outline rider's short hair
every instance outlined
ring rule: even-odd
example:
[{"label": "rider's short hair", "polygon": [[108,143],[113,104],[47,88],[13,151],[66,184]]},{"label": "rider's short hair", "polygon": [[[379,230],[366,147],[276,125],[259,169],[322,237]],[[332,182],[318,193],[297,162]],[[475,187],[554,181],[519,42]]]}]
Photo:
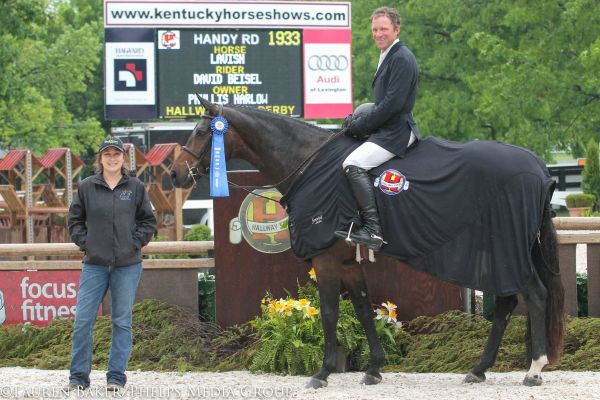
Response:
[{"label": "rider's short hair", "polygon": [[385,6],[376,9],[371,16],[371,23],[374,18],[378,17],[385,16],[389,18],[393,26],[400,28],[401,26],[401,18],[399,12],[394,8]]}]

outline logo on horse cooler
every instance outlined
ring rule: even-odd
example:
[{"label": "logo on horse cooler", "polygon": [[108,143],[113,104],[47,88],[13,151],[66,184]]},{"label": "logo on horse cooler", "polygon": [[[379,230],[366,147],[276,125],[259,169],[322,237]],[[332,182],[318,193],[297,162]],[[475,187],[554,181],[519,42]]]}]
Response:
[{"label": "logo on horse cooler", "polygon": [[374,185],[375,187],[379,187],[382,192],[388,195],[396,195],[401,192],[409,188],[409,183],[405,176],[400,172],[393,169],[389,169],[383,172],[382,172],[380,176],[375,180]]},{"label": "logo on horse cooler", "polygon": [[[288,215],[278,202],[282,196],[280,192],[275,189],[256,189],[244,199],[240,207],[239,214],[242,235],[248,244],[257,251],[265,253],[279,253],[287,250],[291,247],[288,226]],[[265,197],[255,196],[258,194]]]}]

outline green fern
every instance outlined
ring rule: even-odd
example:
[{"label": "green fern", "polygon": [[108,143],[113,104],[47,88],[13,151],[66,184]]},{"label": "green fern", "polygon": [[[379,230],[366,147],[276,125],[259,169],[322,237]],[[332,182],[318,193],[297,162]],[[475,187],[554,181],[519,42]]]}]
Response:
[{"label": "green fern", "polygon": [[[323,359],[324,337],[320,317],[308,318],[296,309],[286,313],[279,309],[275,311],[269,308],[269,302],[277,302],[267,294],[263,303],[261,315],[251,322],[259,340],[255,344],[250,370],[294,375],[315,373],[320,367]],[[347,298],[341,298],[337,332],[337,341],[347,355],[352,369],[364,370],[369,362],[369,347],[365,332],[355,315],[352,303]],[[406,350],[405,332],[380,320],[376,322],[377,332],[385,352],[395,360],[399,359]],[[298,287],[298,297],[310,301],[311,306],[317,307],[320,303],[316,287],[310,282]],[[279,302],[292,301],[288,292],[288,298]]]}]

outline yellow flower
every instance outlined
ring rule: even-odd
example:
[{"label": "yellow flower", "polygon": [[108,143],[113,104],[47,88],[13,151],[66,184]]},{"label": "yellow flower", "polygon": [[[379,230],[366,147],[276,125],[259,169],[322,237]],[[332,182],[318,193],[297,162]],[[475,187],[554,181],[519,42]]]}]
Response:
[{"label": "yellow flower", "polygon": [[282,301],[275,300],[271,300],[268,307],[268,312],[271,313],[281,312],[283,306],[281,302]]},{"label": "yellow flower", "polygon": [[314,318],[319,312],[315,307],[309,306],[311,307],[304,308],[303,311],[303,317],[306,318],[314,319]]},{"label": "yellow flower", "polygon": [[389,313],[392,309],[393,310],[397,309],[397,306],[393,303],[389,301],[385,301],[387,302],[385,303],[380,304],[385,307],[388,311]]},{"label": "yellow flower", "polygon": [[293,306],[287,305],[283,308],[282,313],[283,313],[288,316],[292,316]]},{"label": "yellow flower", "polygon": [[389,301],[384,302],[386,303],[381,303],[382,308],[379,308],[375,310],[377,320],[381,319],[385,319],[389,323],[397,323],[397,311],[396,313],[397,306],[393,303]]},{"label": "yellow flower", "polygon": [[384,308],[377,308],[379,309],[375,309],[376,317],[377,320],[379,320],[387,317],[387,310]]},{"label": "yellow flower", "polygon": [[316,273],[314,267],[312,267],[309,272],[309,275],[310,279],[311,279],[316,282],[317,280]]},{"label": "yellow flower", "polygon": [[309,301],[306,299],[301,299],[294,302],[294,308],[297,310],[301,310],[309,306],[310,306],[310,301]]}]

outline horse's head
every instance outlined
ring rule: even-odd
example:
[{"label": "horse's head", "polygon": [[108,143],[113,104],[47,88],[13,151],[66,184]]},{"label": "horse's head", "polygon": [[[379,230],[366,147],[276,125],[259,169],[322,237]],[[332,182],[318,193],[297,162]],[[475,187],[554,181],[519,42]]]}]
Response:
[{"label": "horse's head", "polygon": [[[211,122],[213,118],[219,115],[223,115],[223,107],[212,103],[200,97],[201,104],[205,107],[205,112],[201,119],[194,128],[180,154],[174,161],[172,166],[170,175],[174,186],[177,187],[188,188],[192,186],[199,175],[204,175],[210,169],[210,156],[212,132],[211,131]],[[230,133],[225,134],[226,147],[226,153],[231,153],[231,151],[227,151],[227,142],[230,141]]]}]

